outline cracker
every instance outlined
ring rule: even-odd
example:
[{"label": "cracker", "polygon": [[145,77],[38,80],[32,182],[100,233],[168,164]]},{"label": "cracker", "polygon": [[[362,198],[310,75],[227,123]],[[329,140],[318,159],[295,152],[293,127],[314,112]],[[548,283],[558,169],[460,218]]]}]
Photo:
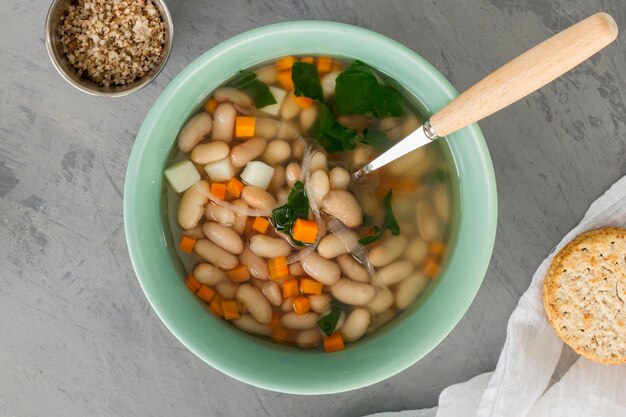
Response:
[{"label": "cracker", "polygon": [[626,228],[608,227],[587,232],[578,236],[561,250],[554,258],[546,275],[543,290],[543,302],[549,320],[559,337],[579,354],[590,360],[605,364],[626,364]]}]

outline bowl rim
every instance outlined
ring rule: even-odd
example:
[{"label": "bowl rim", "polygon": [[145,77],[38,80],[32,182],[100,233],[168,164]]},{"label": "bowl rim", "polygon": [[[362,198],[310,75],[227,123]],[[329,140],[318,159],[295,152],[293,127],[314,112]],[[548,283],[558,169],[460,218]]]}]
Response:
[{"label": "bowl rim", "polygon": [[[154,223],[148,218],[155,213],[146,213],[146,200],[159,205],[163,190],[162,168],[177,135],[161,140],[164,129],[177,132],[186,118],[199,108],[199,103],[215,88],[204,84],[199,92],[193,80],[229,56],[232,73],[211,81],[213,86],[219,85],[241,68],[288,54],[320,54],[341,55],[328,50],[345,48],[356,39],[372,48],[384,46],[383,56],[399,56],[406,61],[397,64],[404,73],[416,72],[438,92],[429,109],[435,112],[458,94],[449,82],[433,67],[416,53],[398,42],[372,31],[343,23],[319,21],[299,21],[278,23],[250,30],[222,42],[194,60],[167,86],[148,113],[139,131],[129,159],[124,190],[124,219],[126,239],[132,264],[141,287],[157,315],[178,340],[201,359],[223,373],[254,386],[280,392],[298,394],[325,394],[342,392],[367,386],[390,377],[412,365],[432,350],[451,332],[470,306],[484,278],[492,254],[497,222],[497,197],[494,171],[484,138],[476,123],[446,138],[453,155],[462,182],[477,182],[472,188],[460,186],[461,211],[454,242],[464,247],[463,255],[454,250],[436,288],[426,301],[391,329],[383,329],[344,351],[330,354],[297,351],[261,341],[214,319],[201,324],[185,322],[181,316],[193,317],[202,307],[190,301],[193,297],[181,282],[163,294],[164,281],[152,277],[164,274],[162,266],[175,268],[159,258],[171,256],[163,230],[152,230]],[[306,380],[288,375],[291,368],[278,364],[278,360],[311,368],[316,375]],[[168,113],[172,102],[177,96],[195,104],[184,110],[187,116],[183,120]],[[255,55],[265,42],[277,42],[271,46],[276,52],[260,59]],[[436,327],[419,322],[425,317],[438,317]],[[323,378],[323,371],[339,372],[340,378]],[[294,39],[311,39],[298,49],[292,44]],[[324,38],[337,41],[327,48],[318,47]],[[357,361],[370,360],[373,364],[367,368],[355,366]],[[452,285],[445,277],[454,274],[461,279]],[[416,330],[424,331],[425,339],[412,337]],[[226,347],[210,341],[217,337]],[[449,294],[445,302],[440,302],[446,290]],[[413,349],[401,349],[408,343],[413,344]],[[404,85],[413,93],[419,96],[412,87]],[[364,48],[358,55],[368,55]],[[256,359],[257,355],[264,357],[263,362]],[[150,158],[156,158],[160,163],[155,164]],[[292,42],[287,47],[278,45]],[[156,137],[160,142],[151,144]],[[239,355],[235,357],[234,345]],[[385,360],[381,360],[381,349]]]},{"label": "bowl rim", "polygon": [[157,78],[166,65],[172,50],[174,33],[173,21],[168,8],[164,0],[153,0],[161,15],[166,31],[165,53],[158,65],[152,74],[147,74],[143,77],[127,85],[132,87],[125,89],[121,86],[117,86],[118,89],[111,91],[100,91],[85,84],[80,83],[71,77],[67,68],[60,60],[56,53],[53,45],[54,41],[54,28],[52,24],[53,15],[62,0],[53,0],[50,5],[45,20],[45,43],[48,56],[54,67],[61,77],[76,89],[93,96],[106,97],[121,97],[129,95],[140,90],[145,87]]}]

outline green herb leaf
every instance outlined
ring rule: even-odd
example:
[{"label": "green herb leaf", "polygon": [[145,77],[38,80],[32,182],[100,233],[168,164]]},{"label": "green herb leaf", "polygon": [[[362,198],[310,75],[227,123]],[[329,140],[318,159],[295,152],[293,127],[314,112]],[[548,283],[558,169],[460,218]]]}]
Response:
[{"label": "green herb leaf", "polygon": [[400,228],[394,215],[391,206],[392,190],[390,189],[385,196],[383,200],[384,209],[385,209],[383,220],[383,225],[379,228],[374,226],[371,234],[360,239],[359,243],[363,245],[367,245],[380,239],[384,234],[386,230],[390,231],[392,235],[396,236],[400,234]]},{"label": "green herb leaf", "polygon": [[258,80],[256,74],[253,72],[242,70],[238,79],[231,84],[231,86],[249,95],[254,101],[257,108],[262,108],[277,103],[274,97],[270,91],[268,85]]},{"label": "green herb leaf", "polygon": [[274,226],[277,231],[287,234],[293,243],[300,246],[304,245],[303,243],[294,239],[291,232],[297,218],[308,219],[309,209],[309,205],[308,198],[305,191],[304,185],[301,181],[297,181],[294,185],[289,194],[287,203],[285,205],[275,208],[272,212],[272,218]]},{"label": "green herb leaf", "polygon": [[369,145],[373,147],[378,151],[383,152],[391,147],[394,143],[388,138],[384,132],[378,131],[370,131],[366,129],[364,132],[363,137],[358,138],[360,142]]},{"label": "green herb leaf", "polygon": [[294,92],[296,96],[303,96],[323,103],[324,99],[323,92],[317,68],[314,64],[312,64],[296,61],[292,67],[292,80],[294,84]]},{"label": "green herb leaf", "polygon": [[331,153],[341,151],[349,151],[355,148],[357,139],[357,135],[355,129],[346,128],[339,124],[330,110],[326,105],[319,103],[320,110],[318,118],[309,130],[309,134],[323,146],[327,152]]},{"label": "green herb leaf", "polygon": [[341,309],[337,307],[333,307],[330,313],[317,321],[317,326],[321,329],[323,333],[329,336],[333,333],[339,320],[341,312]]},{"label": "green herb leaf", "polygon": [[399,92],[391,87],[380,84],[369,66],[359,60],[355,61],[337,77],[336,82],[334,101],[335,109],[341,114],[347,115],[354,114],[363,114],[372,115],[376,117],[401,117],[404,113],[404,109],[402,103],[402,98]]}]

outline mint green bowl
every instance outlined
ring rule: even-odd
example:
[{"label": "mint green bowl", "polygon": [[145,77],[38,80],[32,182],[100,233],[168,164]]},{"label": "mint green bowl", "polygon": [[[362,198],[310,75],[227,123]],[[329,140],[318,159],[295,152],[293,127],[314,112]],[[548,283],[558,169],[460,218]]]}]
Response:
[{"label": "mint green bowl", "polygon": [[224,373],[247,383],[270,390],[300,394],[328,394],[360,388],[385,379],[405,369],[423,357],[442,341],[459,321],[476,295],[489,263],[495,236],[497,216],[495,179],[488,151],[478,125],[473,125],[450,136],[445,147],[460,179],[456,187],[455,216],[448,259],[440,277],[410,309],[392,323],[342,351],[331,354],[280,346],[248,335],[211,315],[206,307],[183,284],[184,271],[176,254],[174,242],[165,223],[163,170],[180,128],[214,89],[241,69],[284,55],[321,54],[360,59],[400,82],[432,112],[438,110],[458,94],[437,70],[408,48],[379,34],[353,26],[328,22],[300,21],[270,25],[246,32],[221,43],[198,58],[182,71],[162,93],[148,114],[138,134],[129,160],[124,193],[125,232],[132,262],[140,284],[153,308],[166,326],[186,347],[207,363]]}]

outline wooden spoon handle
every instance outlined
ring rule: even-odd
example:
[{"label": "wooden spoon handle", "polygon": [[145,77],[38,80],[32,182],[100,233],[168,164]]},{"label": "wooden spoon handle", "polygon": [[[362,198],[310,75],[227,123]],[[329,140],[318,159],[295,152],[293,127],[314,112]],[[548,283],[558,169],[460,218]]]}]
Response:
[{"label": "wooden spoon handle", "polygon": [[566,29],[529,50],[506,64],[489,75],[467,90],[430,118],[430,126],[438,136],[445,136],[482,119],[502,109],[535,91],[587,59],[616,39],[618,32],[617,26],[613,18],[607,13],[597,13]]}]

